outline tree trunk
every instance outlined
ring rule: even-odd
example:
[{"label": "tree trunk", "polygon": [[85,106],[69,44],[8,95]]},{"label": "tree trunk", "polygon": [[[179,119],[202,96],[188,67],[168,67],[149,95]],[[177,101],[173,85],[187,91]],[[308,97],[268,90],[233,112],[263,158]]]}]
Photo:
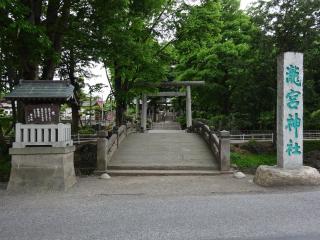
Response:
[{"label": "tree trunk", "polygon": [[[18,50],[18,54],[21,66],[21,76],[23,79],[30,80],[38,79],[38,64],[37,62],[41,59],[32,57],[34,49],[31,49],[27,46],[28,40],[30,37],[30,33],[23,31],[19,32],[21,33],[17,33]],[[21,0],[22,3],[28,10],[23,17],[33,25],[41,25],[41,20],[40,22],[42,11],[42,0]]]},{"label": "tree trunk", "polygon": [[72,105],[71,103],[72,113],[72,132],[73,134],[77,134],[79,130],[79,121],[80,117],[79,112],[80,108],[78,104],[74,103]]},{"label": "tree trunk", "polygon": [[126,96],[124,90],[123,92],[123,87],[121,73],[121,67],[115,62],[114,66],[115,70],[113,71],[115,71],[114,76],[115,74],[114,80],[115,78],[115,91],[116,111],[116,125],[118,126],[122,126],[120,125],[125,124],[125,117],[124,113],[126,109]]},{"label": "tree trunk", "polygon": [[79,113],[80,107],[79,105],[80,99],[79,100],[80,88],[79,84],[76,80],[75,73],[76,62],[75,64],[74,52],[72,48],[70,51],[70,57],[68,67],[68,74],[70,82],[74,87],[74,94],[76,102],[71,103],[72,113],[72,132],[73,134],[77,134],[79,130],[79,121],[80,117]]},{"label": "tree trunk", "polygon": [[[52,43],[52,50],[45,57],[43,64],[43,68],[42,79],[47,79],[51,80],[54,78],[54,74],[57,63],[56,59],[56,55],[60,55],[62,46],[62,42],[67,26],[71,5],[71,0],[64,0],[59,14],[60,6],[60,0],[49,0],[47,14],[47,21],[46,19],[47,27],[47,34],[49,38]],[[61,14],[60,18],[58,15]]]}]

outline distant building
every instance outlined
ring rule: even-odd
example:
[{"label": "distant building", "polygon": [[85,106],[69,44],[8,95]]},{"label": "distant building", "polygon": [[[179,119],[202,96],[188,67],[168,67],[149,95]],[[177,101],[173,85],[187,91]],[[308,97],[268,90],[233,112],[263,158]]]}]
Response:
[{"label": "distant building", "polygon": [[0,113],[1,115],[1,111],[4,115],[8,116],[12,116],[12,104],[10,102],[4,101],[0,101]]},{"label": "distant building", "polygon": [[72,118],[72,108],[70,107],[66,107],[65,109],[60,111],[60,119],[64,121],[71,120]]}]

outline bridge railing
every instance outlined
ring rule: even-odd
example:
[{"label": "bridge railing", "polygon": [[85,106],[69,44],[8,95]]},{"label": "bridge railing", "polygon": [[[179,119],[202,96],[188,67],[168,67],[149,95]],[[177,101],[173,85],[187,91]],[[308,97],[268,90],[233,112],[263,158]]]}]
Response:
[{"label": "bridge railing", "polygon": [[211,130],[209,126],[200,121],[193,120],[192,128],[193,132],[195,132],[199,134],[206,142],[209,146],[213,153],[215,157],[218,161],[220,165],[220,170],[223,171],[229,171],[230,169],[230,133],[227,131],[220,131],[216,133]]},{"label": "bridge railing", "polygon": [[127,125],[123,125],[118,128],[115,128],[110,138],[107,138],[107,132],[105,131],[101,131],[98,133],[97,144],[97,172],[106,172],[108,163],[111,159],[117,149],[128,134],[132,132],[134,128],[133,124],[129,123]]}]

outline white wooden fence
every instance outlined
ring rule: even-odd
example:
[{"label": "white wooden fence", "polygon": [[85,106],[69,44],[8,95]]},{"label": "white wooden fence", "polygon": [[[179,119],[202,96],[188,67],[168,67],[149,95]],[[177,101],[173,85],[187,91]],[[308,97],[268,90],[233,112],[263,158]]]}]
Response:
[{"label": "white wooden fence", "polygon": [[[274,135],[273,133],[247,133],[243,134],[231,134],[230,137],[231,143],[243,143],[248,142],[252,140],[259,142],[272,142],[275,140]],[[305,130],[303,136],[304,134],[304,141],[319,141],[320,139],[320,132],[316,131]]]},{"label": "white wooden fence", "polygon": [[29,146],[44,146],[61,147],[72,146],[73,142],[71,138],[71,124],[61,124],[63,123],[55,124],[26,124],[16,123],[15,136],[15,141],[13,144],[13,148],[23,148]]},{"label": "white wooden fence", "polygon": [[258,134],[257,133],[253,134],[231,134],[230,137],[231,143],[242,143],[247,142],[253,140],[259,142],[273,142],[274,140],[274,134],[272,133],[262,133]]}]

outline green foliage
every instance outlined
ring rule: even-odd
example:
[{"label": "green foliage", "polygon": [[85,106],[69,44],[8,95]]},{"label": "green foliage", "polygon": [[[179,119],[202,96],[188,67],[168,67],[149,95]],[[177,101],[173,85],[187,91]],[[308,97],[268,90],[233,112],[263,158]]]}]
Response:
[{"label": "green foliage", "polygon": [[275,154],[245,154],[233,152],[231,152],[231,160],[232,164],[236,164],[241,170],[252,170],[256,169],[259,165],[276,165],[276,158]]},{"label": "green foliage", "polygon": [[250,124],[252,118],[249,114],[255,110],[255,105],[249,103],[255,100],[256,95],[251,93],[255,90],[253,80],[250,75],[249,69],[253,61],[251,54],[252,39],[257,30],[251,21],[249,17],[239,10],[239,2],[235,0],[227,1],[206,1],[201,5],[196,7],[192,7],[182,20],[181,25],[177,32],[177,41],[175,45],[178,51],[179,64],[176,69],[177,78],[181,80],[202,80],[206,81],[206,86],[193,89],[193,97],[196,110],[205,112],[209,115],[215,115],[210,118],[213,125],[223,128],[244,128],[252,127]]},{"label": "green foliage", "polygon": [[[10,134],[13,129],[10,129],[12,125],[13,120],[12,117],[6,116],[1,116],[0,114],[0,132],[8,134]],[[0,147],[0,152],[1,150],[1,145]]]},{"label": "green foliage", "polygon": [[[217,129],[271,129],[275,128],[276,102],[276,56],[283,51],[304,51],[304,119],[305,128],[319,128],[320,90],[320,13],[320,1],[310,0],[257,0],[246,13],[239,9],[240,0],[203,0],[197,5],[188,5],[183,1],[161,0],[119,0],[39,1],[39,5],[32,5],[34,1],[2,0],[0,4],[0,81],[0,96],[15,86],[20,78],[38,78],[53,77],[55,67],[60,78],[70,80],[75,87],[75,95],[79,103],[84,96],[81,90],[84,86],[83,79],[90,76],[90,72],[86,70],[94,62],[101,61],[111,73],[111,91],[116,101],[117,119],[124,120],[126,108],[133,98],[145,92],[154,90],[144,84],[165,80],[205,80],[206,86],[192,88],[194,116],[207,119],[210,125]],[[184,103],[177,99],[175,107],[184,108]],[[72,106],[73,112],[77,111],[76,106]],[[51,75],[47,72],[51,67]]]},{"label": "green foliage", "polygon": [[176,119],[176,120],[180,125],[182,129],[185,129],[186,127],[186,116],[184,115],[182,116],[178,116]]},{"label": "green foliage", "polygon": [[303,149],[304,153],[306,153],[316,150],[320,151],[320,141],[304,141],[303,145]]},{"label": "green foliage", "polygon": [[79,129],[78,133],[81,134],[95,134],[96,131],[90,126],[86,126],[82,127],[81,129]]},{"label": "green foliage", "polygon": [[175,42],[177,67],[175,69],[175,77],[180,80],[206,80],[206,87],[193,88],[193,99],[195,115],[210,120],[215,127],[233,129],[273,129],[275,125],[276,93],[276,57],[282,51],[301,51],[305,53],[305,79],[304,83],[305,125],[314,128],[320,128],[319,124],[310,114],[319,109],[320,101],[319,68],[320,44],[318,23],[320,19],[319,10],[320,2],[309,0],[284,0],[258,1],[247,13],[239,10],[239,1],[235,0],[208,0],[197,6],[187,6],[180,19]]},{"label": "green foliage", "polygon": [[161,81],[165,78],[165,72],[167,68],[165,63],[168,56],[163,48],[156,39],[161,34],[157,29],[164,13],[170,9],[173,1],[167,0],[153,1],[155,0],[131,1],[123,0],[113,1],[97,0],[92,3],[95,10],[93,20],[97,30],[95,33],[99,39],[97,46],[98,56],[110,70],[111,74],[111,84],[117,107],[117,112],[116,116],[118,125],[123,123],[127,103],[139,94],[149,90],[141,83]]},{"label": "green foliage", "polygon": [[[240,148],[246,151],[231,151],[231,162],[237,165],[241,170],[248,171],[248,170],[253,173],[256,168],[260,165],[277,165],[276,153],[274,149],[269,146],[265,144],[253,141],[241,145]],[[303,145],[303,149],[304,153],[307,153],[316,150],[320,151],[320,141],[304,141]]]},{"label": "green foliage", "polygon": [[258,154],[275,153],[276,151],[273,146],[272,144],[258,142],[254,140],[250,140],[249,142],[241,145],[241,149],[248,151],[253,154]]}]

